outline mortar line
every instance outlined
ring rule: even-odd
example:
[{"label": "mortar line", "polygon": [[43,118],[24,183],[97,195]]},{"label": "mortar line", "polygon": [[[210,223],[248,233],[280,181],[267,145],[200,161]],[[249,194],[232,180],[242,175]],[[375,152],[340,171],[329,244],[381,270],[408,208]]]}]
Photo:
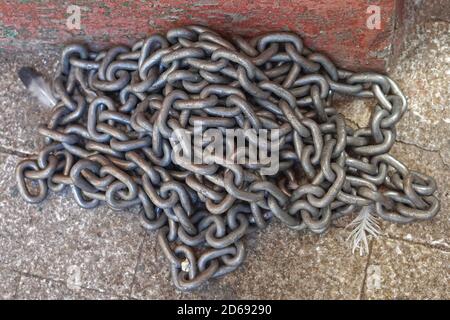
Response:
[{"label": "mortar line", "polygon": [[[54,282],[64,286],[70,290],[75,291],[69,288],[68,288],[66,283],[62,280],[52,278],[39,275],[28,272],[18,270],[6,267],[6,269],[19,273],[21,277],[29,277],[41,280]],[[87,287],[80,285],[79,288],[82,289],[95,292],[97,293],[106,294],[109,293],[107,292],[99,289]],[[118,297],[119,298],[127,298],[127,297],[120,294],[117,294],[113,292],[112,293],[110,292],[113,295]],[[19,289],[19,285],[18,288],[16,289]]]},{"label": "mortar line", "polygon": [[[405,238],[397,237],[391,234],[386,232],[386,230],[383,230],[383,231],[379,236],[386,239],[392,240],[396,240],[410,244],[414,245],[418,245],[429,248],[429,249],[438,250],[445,253],[449,253],[450,251],[450,246],[448,247],[438,244],[431,244],[429,243],[406,239]],[[347,226],[337,225],[333,225],[332,227],[337,229],[344,230],[348,227]]]},{"label": "mortar line", "polygon": [[444,160],[444,158],[440,151],[442,150],[440,150],[437,152],[440,159],[444,167],[449,168],[450,170],[450,164],[447,164]]},{"label": "mortar line", "polygon": [[18,294],[20,286],[22,279],[22,274],[20,273],[18,273],[18,278],[16,286],[15,286],[13,298],[14,300],[18,299]]},{"label": "mortar line", "polygon": [[372,252],[373,244],[375,240],[373,238],[371,240],[370,239],[369,250],[366,264],[364,272],[364,275],[360,291],[358,299],[361,300],[366,299],[365,294],[368,267],[369,267],[372,254]]},{"label": "mortar line", "polygon": [[26,158],[30,157],[35,156],[35,154],[23,152],[12,149],[6,148],[2,146],[0,146],[0,154],[4,154],[18,156],[16,157]]},{"label": "mortar line", "polygon": [[435,153],[437,154],[443,166],[447,168],[450,168],[450,164],[448,164],[445,162],[441,153],[441,149],[436,150],[428,149],[425,148],[420,146],[413,143],[403,141],[399,139],[396,139],[396,142],[400,143],[398,144],[403,144],[408,146],[415,147],[422,151],[426,152]]},{"label": "mortar line", "polygon": [[138,251],[138,255],[136,263],[134,270],[132,281],[130,286],[130,290],[128,295],[126,296],[129,298],[133,298],[132,296],[133,290],[135,283],[136,279],[136,275],[138,271],[138,267],[141,261],[142,257],[143,249],[145,241],[147,237],[147,232],[144,231],[143,235]]},{"label": "mortar line", "polygon": [[436,245],[432,245],[427,243],[423,243],[416,241],[393,236],[389,234],[381,234],[381,237],[391,240],[393,240],[403,242],[412,245],[417,245],[428,248],[428,249],[437,250],[444,253],[450,253],[450,247],[449,249],[445,249]]},{"label": "mortar line", "polygon": [[396,142],[404,144],[410,146],[416,147],[421,150],[423,151],[435,153],[439,153],[440,151],[440,149],[431,149],[417,145],[417,144],[410,142],[404,141],[400,138],[398,138],[397,137]]}]

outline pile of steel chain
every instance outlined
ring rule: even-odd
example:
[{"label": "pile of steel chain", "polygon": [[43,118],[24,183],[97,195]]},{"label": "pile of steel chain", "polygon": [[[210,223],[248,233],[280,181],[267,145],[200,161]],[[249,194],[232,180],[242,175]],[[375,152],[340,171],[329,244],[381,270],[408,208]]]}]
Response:
[{"label": "pile of steel chain", "polygon": [[[212,30],[198,25],[169,30],[166,35],[153,35],[131,47],[117,46],[105,51],[92,52],[82,45],[68,45],[63,52],[59,70],[52,87],[58,102],[52,111],[49,124],[39,127],[39,133],[45,136],[45,145],[36,158],[22,161],[17,167],[16,176],[20,193],[27,202],[42,202],[49,190],[60,191],[69,186],[77,203],[84,208],[93,208],[102,203],[119,210],[142,205],[142,225],[149,230],[158,230],[158,242],[170,262],[173,281],[179,289],[188,290],[199,286],[209,279],[229,273],[242,264],[245,256],[244,236],[263,227],[274,216],[291,228],[321,233],[328,229],[332,220],[371,206],[374,214],[392,222],[403,223],[432,218],[439,211],[439,202],[433,195],[437,186],[432,178],[410,170],[388,153],[396,138],[395,126],[407,109],[406,99],[395,82],[383,75],[374,73],[355,73],[337,68],[325,55],[307,49],[296,34],[284,32],[269,33],[247,41],[238,36],[228,41]],[[204,128],[231,128],[280,129],[279,171],[273,175],[261,175],[261,166],[241,164],[225,165],[219,161],[209,164],[193,164],[173,159],[170,135],[177,128],[192,130],[194,122],[200,122]],[[367,128],[352,130],[332,105],[333,93],[364,98],[376,98],[377,103]],[[36,181],[34,191],[25,180]]]}]

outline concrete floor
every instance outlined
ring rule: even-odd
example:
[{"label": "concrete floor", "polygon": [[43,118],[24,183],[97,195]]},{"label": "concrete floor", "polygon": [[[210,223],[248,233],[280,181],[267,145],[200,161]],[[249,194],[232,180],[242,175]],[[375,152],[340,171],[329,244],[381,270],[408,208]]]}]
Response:
[{"label": "concrete floor", "polygon": [[[450,103],[449,99],[450,79],[450,50],[449,23],[436,21],[421,24],[401,63],[390,71],[391,76],[399,82],[409,100],[410,109],[398,127],[398,141],[392,153],[411,168],[436,177],[442,209],[438,216],[432,221],[402,226],[382,223],[383,235],[370,243],[370,253],[365,256],[353,255],[345,239],[348,234],[341,221],[335,228],[320,236],[290,231],[276,222],[248,239],[248,256],[243,266],[224,278],[212,281],[200,290],[189,293],[181,293],[175,290],[170,281],[168,265],[157,244],[155,233],[147,234],[140,226],[135,212],[115,212],[105,207],[94,210],[85,210],[78,207],[68,194],[53,194],[40,205],[29,205],[19,197],[13,174],[16,163],[22,158],[34,153],[41,141],[37,134],[37,125],[46,121],[49,112],[29,98],[16,76],[17,69],[25,65],[33,65],[45,74],[50,74],[54,68],[59,54],[59,50],[43,50],[35,55],[0,53],[0,179],[0,299],[79,299],[244,298],[288,299],[301,298],[334,299],[376,299],[381,298],[404,299],[449,299],[450,213]],[[366,123],[371,102],[342,102],[339,108],[354,126]]]}]

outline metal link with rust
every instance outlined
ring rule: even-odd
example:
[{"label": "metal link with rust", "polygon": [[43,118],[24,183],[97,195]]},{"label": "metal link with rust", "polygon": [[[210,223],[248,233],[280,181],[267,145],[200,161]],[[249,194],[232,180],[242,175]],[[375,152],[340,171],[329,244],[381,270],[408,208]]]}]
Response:
[{"label": "metal link with rust", "polygon": [[[436,184],[432,178],[411,170],[388,153],[396,139],[395,126],[407,109],[406,99],[395,82],[384,75],[373,73],[355,73],[337,68],[328,57],[307,48],[296,34],[285,32],[268,33],[249,40],[236,36],[229,41],[210,29],[200,26],[188,26],[170,30],[164,35],[156,34],[129,47],[119,46],[97,53],[80,44],[69,45],[63,50],[59,69],[52,86],[57,102],[51,113],[49,124],[39,127],[39,133],[45,137],[45,145],[36,158],[22,161],[17,166],[16,175],[19,192],[27,202],[37,203],[45,199],[49,191],[61,192],[67,185],[80,207],[91,209],[104,203],[117,211],[140,205],[142,226],[148,230],[158,230],[158,241],[170,264],[173,281],[177,288],[184,290],[195,289],[210,279],[225,275],[241,265],[246,255],[244,243],[246,234],[262,228],[274,217],[293,229],[322,233],[329,228],[332,220],[368,207],[385,220],[401,223],[430,219],[438,213],[440,203],[434,195]],[[193,164],[172,156],[171,134],[177,128],[192,130],[195,122],[206,128],[280,129],[280,169],[273,175],[260,175],[261,166],[229,165],[217,158],[206,164]],[[356,131],[349,127],[333,105],[334,94],[374,99],[376,103],[369,125]]]}]

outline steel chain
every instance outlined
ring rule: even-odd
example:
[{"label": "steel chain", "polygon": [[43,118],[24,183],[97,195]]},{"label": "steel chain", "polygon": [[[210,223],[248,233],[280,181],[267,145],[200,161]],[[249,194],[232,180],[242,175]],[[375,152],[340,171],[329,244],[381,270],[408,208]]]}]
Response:
[{"label": "steel chain", "polygon": [[[371,72],[355,73],[337,68],[328,57],[307,48],[296,34],[285,32],[270,33],[247,40],[236,36],[229,41],[210,29],[198,25],[169,30],[166,35],[155,34],[131,47],[119,46],[97,53],[80,44],[69,45],[63,51],[59,69],[52,86],[57,102],[47,125],[39,127],[39,133],[45,137],[45,145],[36,158],[20,162],[16,170],[18,188],[25,201],[36,203],[45,199],[49,189],[58,193],[69,186],[77,203],[84,208],[93,208],[103,203],[119,211],[137,205],[142,206],[141,222],[146,230],[158,230],[158,242],[170,263],[173,282],[180,290],[194,289],[208,280],[233,271],[245,260],[244,238],[246,234],[265,227],[273,215],[290,228],[321,233],[328,229],[332,220],[355,212],[362,207],[373,206],[377,215],[388,221],[403,223],[432,218],[439,211],[439,202],[434,195],[436,184],[432,178],[411,170],[388,153],[396,139],[395,126],[407,109],[407,101],[396,83],[387,76]],[[227,165],[217,158],[208,164],[194,164],[172,157],[171,133],[177,128],[192,130],[195,122],[203,124],[204,128],[280,129],[280,170],[272,175],[260,175],[261,166]],[[376,99],[377,103],[368,126],[353,131],[333,105],[333,94]],[[37,183],[34,190],[26,183],[27,179]]]}]

